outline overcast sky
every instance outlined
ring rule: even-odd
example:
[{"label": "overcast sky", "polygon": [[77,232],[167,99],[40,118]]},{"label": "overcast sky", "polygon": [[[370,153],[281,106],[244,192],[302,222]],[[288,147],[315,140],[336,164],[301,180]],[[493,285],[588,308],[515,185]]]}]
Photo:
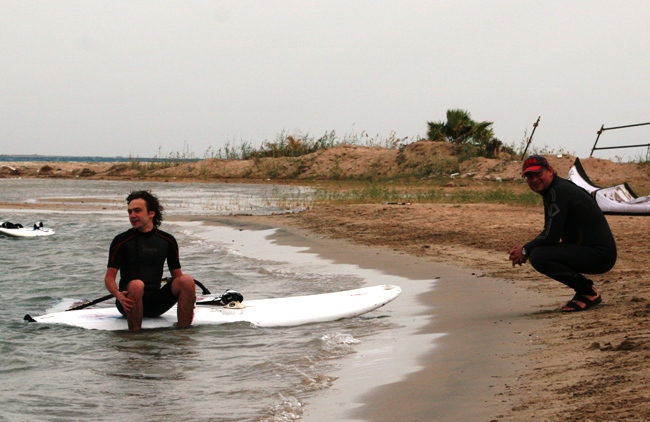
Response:
[{"label": "overcast sky", "polygon": [[[333,129],[339,137],[365,133],[382,138],[426,136],[427,122],[444,120],[447,109],[468,109],[474,120],[494,122],[495,136],[507,144],[519,145],[541,115],[532,146],[588,156],[601,124],[609,127],[650,121],[650,1],[493,1],[481,0],[429,1],[240,1],[69,1],[0,1],[0,154],[84,155],[149,157],[188,150],[200,159],[207,151],[248,142],[256,146],[282,132],[320,136]],[[650,143],[650,128],[605,132],[598,144]],[[646,148],[634,150],[598,151],[594,155],[600,157],[628,154],[645,156]]]}]

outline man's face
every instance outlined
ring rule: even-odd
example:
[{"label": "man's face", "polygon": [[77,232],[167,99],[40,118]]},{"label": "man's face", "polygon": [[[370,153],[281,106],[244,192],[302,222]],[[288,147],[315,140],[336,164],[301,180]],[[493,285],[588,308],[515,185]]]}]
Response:
[{"label": "man's face", "polygon": [[537,193],[541,193],[547,189],[550,185],[553,179],[553,171],[552,166],[548,168],[543,168],[537,172],[529,172],[524,174],[524,177],[526,180],[530,189]]},{"label": "man's face", "polygon": [[128,205],[128,209],[129,221],[134,229],[145,232],[151,230],[153,227],[153,218],[155,215],[155,211],[148,211],[146,201],[140,198],[132,200]]}]

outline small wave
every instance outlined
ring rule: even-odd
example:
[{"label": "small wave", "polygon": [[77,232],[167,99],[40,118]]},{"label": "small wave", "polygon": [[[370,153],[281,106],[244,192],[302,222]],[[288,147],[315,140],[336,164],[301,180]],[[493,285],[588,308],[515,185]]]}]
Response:
[{"label": "small wave", "polygon": [[356,351],[353,346],[362,342],[351,335],[343,333],[336,333],[334,334],[324,334],[321,338],[324,344],[323,345],[324,350],[330,355],[330,359],[338,358],[349,354],[356,353]]},{"label": "small wave", "polygon": [[294,396],[290,396],[286,397],[280,394],[281,400],[271,405],[267,410],[270,415],[257,420],[260,422],[282,422],[299,420],[304,412],[302,402]]},{"label": "small wave", "polygon": [[332,386],[334,381],[338,379],[338,377],[335,377],[324,374],[319,374],[314,376],[304,378],[300,390],[303,392],[308,392],[321,390],[326,389]]},{"label": "small wave", "polygon": [[119,378],[135,380],[145,380],[168,381],[181,380],[185,379],[182,373],[163,374],[159,374],[133,373],[103,373],[102,375]]},{"label": "small wave", "polygon": [[225,250],[227,254],[237,256],[243,256],[243,254],[237,250],[232,248],[226,248]]}]

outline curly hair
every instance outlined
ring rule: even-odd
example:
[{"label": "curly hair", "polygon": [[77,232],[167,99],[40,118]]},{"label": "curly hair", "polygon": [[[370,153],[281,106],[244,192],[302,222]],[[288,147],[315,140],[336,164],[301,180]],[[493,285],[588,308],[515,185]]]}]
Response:
[{"label": "curly hair", "polygon": [[126,199],[128,205],[132,200],[137,199],[143,199],[146,203],[147,211],[154,211],[153,223],[156,228],[160,226],[163,220],[164,207],[161,205],[157,196],[149,191],[145,190],[139,191],[131,191]]}]

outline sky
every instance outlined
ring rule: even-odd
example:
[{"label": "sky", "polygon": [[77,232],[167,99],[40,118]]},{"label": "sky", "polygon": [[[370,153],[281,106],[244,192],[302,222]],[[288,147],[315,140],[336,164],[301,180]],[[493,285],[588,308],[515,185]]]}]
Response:
[{"label": "sky", "polygon": [[[333,0],[329,1],[247,0],[228,1],[60,0],[20,1],[0,0],[0,154],[74,155],[147,157],[188,154],[201,158],[229,146],[236,147],[246,143],[258,147],[282,134],[319,137],[332,131],[340,138],[367,136],[380,142],[392,136],[410,141],[426,137],[428,121],[444,121],[447,109],[466,109],[476,121],[492,121],[495,136],[507,145],[521,146],[540,116],[531,149],[589,157],[600,128],[650,122],[650,29],[650,1],[511,0],[399,1]],[[650,143],[650,126],[603,132],[598,147]],[[645,157],[647,148],[594,151],[598,158]]]}]

